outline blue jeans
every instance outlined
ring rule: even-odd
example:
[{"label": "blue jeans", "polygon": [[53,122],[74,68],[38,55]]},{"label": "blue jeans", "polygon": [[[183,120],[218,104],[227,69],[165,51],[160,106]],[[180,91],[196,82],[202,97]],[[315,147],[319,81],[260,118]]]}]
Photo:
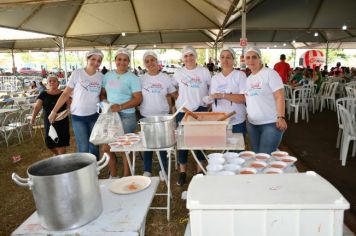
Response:
[{"label": "blue jeans", "polygon": [[[152,163],[153,151],[145,151],[144,154],[143,158],[144,164],[144,171],[147,172],[152,172]],[[165,170],[167,170],[167,152],[165,151],[160,151],[161,160]],[[141,118],[146,118],[143,116],[141,116]],[[160,171],[160,167],[159,165],[159,169]]]},{"label": "blue jeans", "polygon": [[[179,150],[178,153],[179,163],[184,165],[187,164],[188,152],[188,150]],[[194,151],[197,156],[198,160],[201,162],[205,160],[206,160],[202,152],[200,151]],[[184,112],[180,112],[176,117],[177,125],[182,120],[185,114]],[[194,112],[206,112],[208,108],[200,106],[197,110],[193,111]]]},{"label": "blue jeans", "polygon": [[119,115],[121,119],[123,125],[124,133],[133,133],[135,131],[137,124],[136,114],[134,113],[129,113],[119,112]]},{"label": "blue jeans", "polygon": [[74,132],[78,152],[87,152],[91,153],[95,155],[98,160],[99,156],[99,147],[94,145],[93,144],[89,142],[89,138],[96,121],[99,115],[100,114],[96,113],[95,114],[87,116],[82,116],[72,115],[72,125]]},{"label": "blue jeans", "polygon": [[[143,158],[144,162],[144,171],[152,173],[152,163],[153,151],[145,151],[144,154]],[[166,172],[167,170],[167,163],[168,165],[167,156],[167,152],[165,151],[160,151],[159,153],[161,157],[162,163],[165,170]],[[160,164],[158,167],[159,171],[160,169]]]},{"label": "blue jeans", "polygon": [[242,133],[245,138],[245,136],[247,131],[246,127],[246,123],[245,121],[239,124],[236,124],[232,126],[232,133]]},{"label": "blue jeans", "polygon": [[249,135],[250,141],[252,148],[253,151],[257,153],[265,153],[269,154],[274,151],[276,151],[282,139],[283,133],[283,132],[279,130],[276,126],[276,123],[272,123],[260,125],[254,125],[248,122],[247,123],[247,130]]}]

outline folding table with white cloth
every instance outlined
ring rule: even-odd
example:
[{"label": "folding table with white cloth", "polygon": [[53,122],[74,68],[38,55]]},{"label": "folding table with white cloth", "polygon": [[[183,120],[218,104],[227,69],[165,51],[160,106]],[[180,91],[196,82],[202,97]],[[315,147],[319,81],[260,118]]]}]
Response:
[{"label": "folding table with white cloth", "polygon": [[103,210],[100,216],[91,222],[81,227],[72,230],[64,231],[49,231],[42,227],[36,211],[12,233],[13,236],[24,235],[69,235],[93,236],[91,235],[102,236],[106,235],[133,236],[144,235],[146,218],[148,211],[158,187],[159,181],[159,177],[152,177],[150,185],[145,189],[134,193],[126,194],[118,194],[114,193],[109,190],[110,186],[115,180],[99,180],[99,184],[100,188],[103,205]]}]

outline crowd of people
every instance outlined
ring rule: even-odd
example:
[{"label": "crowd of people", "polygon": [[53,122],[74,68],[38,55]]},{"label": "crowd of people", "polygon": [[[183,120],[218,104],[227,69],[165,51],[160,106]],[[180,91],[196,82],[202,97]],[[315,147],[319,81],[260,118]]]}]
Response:
[{"label": "crowd of people", "polygon": [[[264,67],[260,50],[256,48],[249,48],[245,55],[247,65],[251,73],[248,77],[243,71],[235,70],[234,67],[237,56],[232,48],[223,48],[220,52],[221,71],[212,76],[208,68],[197,64],[197,52],[192,46],[186,46],[181,53],[184,66],[176,71],[172,78],[161,72],[158,63],[158,55],[152,51],[147,51],[142,58],[146,73],[139,77],[129,70],[131,52],[127,49],[121,47],[115,54],[116,70],[106,71],[105,75],[98,70],[104,57],[102,52],[96,49],[89,51],[86,56],[87,63],[84,68],[74,70],[69,78],[69,82],[63,92],[58,89],[58,78],[54,76],[49,78],[49,89],[40,93],[32,117],[33,122],[43,106],[47,134],[46,145],[55,154],[61,154],[69,144],[69,127],[68,116],[64,119],[58,119],[61,113],[69,108],[78,152],[90,152],[99,158],[99,147],[89,143],[89,136],[98,117],[97,108],[97,103],[102,100],[107,100],[111,105],[111,112],[118,112],[122,120],[124,133],[133,133],[137,128],[137,120],[141,118],[157,115],[165,115],[171,113],[172,103],[178,108],[184,104],[186,108],[194,112],[205,111],[224,112],[228,113],[235,111],[235,115],[230,118],[230,124],[234,133],[249,134],[251,149],[256,152],[270,153],[276,150],[286,129],[283,82],[278,73],[272,69]],[[177,184],[183,186],[186,182],[187,151],[179,151],[179,176]],[[109,145],[101,145],[102,151],[110,154],[109,169],[111,177],[117,177],[117,160],[115,154],[111,153]],[[152,172],[152,152],[144,152],[144,176],[150,176]],[[53,142],[48,136],[48,130],[51,125],[62,132],[58,132],[59,142]],[[123,176],[130,174],[126,158],[123,158]],[[167,165],[167,152],[160,152],[165,168]],[[181,121],[185,113],[181,111],[176,118],[177,122]],[[198,158],[202,163],[205,159],[203,154],[197,151]],[[136,110],[139,106],[139,114],[137,118]],[[201,171],[197,165],[197,172]]]}]

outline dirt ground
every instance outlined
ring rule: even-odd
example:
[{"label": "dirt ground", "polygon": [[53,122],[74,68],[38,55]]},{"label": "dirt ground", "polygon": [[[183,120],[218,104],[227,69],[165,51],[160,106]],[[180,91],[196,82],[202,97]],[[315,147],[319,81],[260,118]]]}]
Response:
[{"label": "dirt ground", "polygon": [[[346,167],[342,167],[339,159],[339,150],[335,148],[337,129],[336,112],[325,111],[311,116],[311,121],[307,124],[304,120],[297,124],[289,121],[289,128],[284,137],[281,147],[282,150],[287,150],[298,158],[297,166],[300,171],[310,170],[314,170],[328,180],[344,195],[351,205],[351,210],[347,211],[345,215],[345,221],[353,232],[356,232],[355,222],[356,208],[356,158],[351,158],[349,153]],[[51,156],[51,154],[45,147],[40,134],[38,132],[33,139],[27,138],[23,144],[19,145],[13,145],[8,148],[3,144],[0,144],[0,198],[1,202],[0,207],[0,235],[9,235],[28,217],[35,211],[35,208],[31,192],[28,189],[15,185],[11,179],[11,174],[15,172],[22,177],[26,177],[26,171],[27,167],[37,161]],[[177,173],[172,165],[172,185],[173,198],[171,212],[171,221],[167,222],[166,215],[164,210],[150,210],[147,217],[146,228],[146,235],[150,236],[153,235],[183,235],[188,219],[188,212],[185,201],[181,199],[181,193],[187,189],[187,185],[182,188],[175,185]],[[156,197],[152,203],[156,206],[165,203],[165,199]],[[188,177],[191,178],[193,174],[193,161],[190,161],[188,167]],[[10,157],[15,155],[21,155],[22,159],[18,163],[13,163]],[[138,174],[142,173],[142,161],[137,161],[138,168],[136,170]],[[99,178],[108,178],[108,173],[107,168],[100,174]],[[69,152],[75,152],[74,138],[72,138]],[[159,190],[163,190],[165,186],[162,182],[159,187]]]}]

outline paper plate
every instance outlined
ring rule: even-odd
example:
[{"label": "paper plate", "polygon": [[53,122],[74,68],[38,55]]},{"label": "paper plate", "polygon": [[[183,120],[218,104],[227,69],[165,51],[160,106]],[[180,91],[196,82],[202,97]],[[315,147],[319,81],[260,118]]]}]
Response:
[{"label": "paper plate", "polygon": [[118,179],[111,183],[109,190],[114,193],[119,194],[129,194],[144,190],[145,189],[151,184],[151,179],[147,177],[143,176],[128,176],[130,177],[125,177]]}]

